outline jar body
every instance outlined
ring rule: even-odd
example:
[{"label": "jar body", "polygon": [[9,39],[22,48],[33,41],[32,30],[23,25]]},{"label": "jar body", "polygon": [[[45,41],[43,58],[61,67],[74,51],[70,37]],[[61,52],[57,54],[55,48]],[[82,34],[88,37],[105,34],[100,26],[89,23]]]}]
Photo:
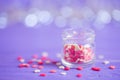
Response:
[{"label": "jar body", "polygon": [[95,57],[95,41],[94,43],[95,38],[95,34],[93,30],[88,28],[84,28],[86,29],[68,29],[64,31],[62,35],[63,41],[63,52],[62,61],[63,65],[70,67],[75,68],[79,66],[86,67],[91,65],[92,64],[93,64]]}]

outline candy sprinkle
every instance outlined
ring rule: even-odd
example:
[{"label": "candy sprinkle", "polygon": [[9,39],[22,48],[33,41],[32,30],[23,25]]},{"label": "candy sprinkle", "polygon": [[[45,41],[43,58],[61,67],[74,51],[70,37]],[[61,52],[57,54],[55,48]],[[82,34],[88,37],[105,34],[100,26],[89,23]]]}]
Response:
[{"label": "candy sprinkle", "polygon": [[64,70],[67,71],[71,69],[69,67],[65,67]]},{"label": "candy sprinkle", "polygon": [[56,73],[56,70],[52,69],[54,70],[50,70],[50,73]]},{"label": "candy sprinkle", "polygon": [[40,71],[39,69],[36,69],[32,72],[37,73],[41,72]]},{"label": "candy sprinkle", "polygon": [[80,66],[75,69],[79,70],[82,70],[83,68]]},{"label": "candy sprinkle", "polygon": [[30,65],[26,63],[22,63],[24,64],[19,64],[18,67],[21,68],[26,67],[27,69]]},{"label": "candy sprinkle", "polygon": [[23,62],[21,63],[25,62],[25,58],[24,60],[21,56],[18,56],[17,60],[20,62]]},{"label": "candy sprinkle", "polygon": [[41,73],[39,76],[45,77],[47,75],[45,73]]},{"label": "candy sprinkle", "polygon": [[98,67],[92,67],[91,70],[95,71],[99,71],[102,70]]},{"label": "candy sprinkle", "polygon": [[76,77],[82,77],[82,75],[81,74],[77,74]]},{"label": "candy sprinkle", "polygon": [[108,67],[110,68],[108,69],[115,69],[116,67],[112,65]]},{"label": "candy sprinkle", "polygon": [[102,62],[104,63],[102,64],[109,64],[111,62],[107,60],[106,60]]},{"label": "candy sprinkle", "polygon": [[61,65],[62,66],[58,66],[59,69],[64,69],[65,67]]},{"label": "candy sprinkle", "polygon": [[64,72],[59,73],[62,75],[66,75],[68,73]]},{"label": "candy sprinkle", "polygon": [[58,66],[62,65],[62,63],[58,62],[55,64]]},{"label": "candy sprinkle", "polygon": [[42,61],[38,61],[38,65],[42,65],[44,63]]},{"label": "candy sprinkle", "polygon": [[19,60],[19,62],[24,63],[25,61],[23,58]]}]

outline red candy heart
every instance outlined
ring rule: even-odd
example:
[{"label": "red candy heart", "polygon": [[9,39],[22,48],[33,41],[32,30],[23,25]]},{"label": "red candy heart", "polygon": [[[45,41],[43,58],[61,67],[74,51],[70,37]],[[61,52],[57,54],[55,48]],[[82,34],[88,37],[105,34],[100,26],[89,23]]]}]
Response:
[{"label": "red candy heart", "polygon": [[76,77],[82,77],[82,74],[77,74]]},{"label": "red candy heart", "polygon": [[44,63],[42,61],[38,61],[38,65],[42,65]]},{"label": "red candy heart", "polygon": [[116,67],[112,65],[108,67],[110,68],[108,69],[115,69]]},{"label": "red candy heart", "polygon": [[41,73],[40,76],[45,77],[47,75],[45,73]]},{"label": "red candy heart", "polygon": [[91,70],[95,71],[99,71],[102,70],[98,67],[92,67]]},{"label": "red candy heart", "polygon": [[26,67],[26,68],[30,66],[30,65],[26,63],[21,63],[23,64],[19,64],[18,67],[21,68]]},{"label": "red candy heart", "polygon": [[67,71],[71,69],[69,67],[65,67],[65,68],[63,69]]},{"label": "red candy heart", "polygon": [[79,66],[80,67],[75,68],[78,70],[82,70],[83,68]]},{"label": "red candy heart", "polygon": [[56,73],[56,70],[50,70],[50,73]]}]

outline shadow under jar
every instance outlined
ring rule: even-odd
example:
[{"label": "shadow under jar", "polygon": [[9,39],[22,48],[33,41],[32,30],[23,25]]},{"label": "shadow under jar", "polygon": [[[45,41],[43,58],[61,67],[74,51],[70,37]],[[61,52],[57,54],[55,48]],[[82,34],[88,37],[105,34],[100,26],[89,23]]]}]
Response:
[{"label": "shadow under jar", "polygon": [[63,65],[73,68],[75,68],[79,66],[86,67],[88,67],[93,64],[95,57],[95,33],[92,29],[88,28],[79,28],[75,29],[68,29],[64,30],[62,34],[63,44],[63,50],[62,61]]}]

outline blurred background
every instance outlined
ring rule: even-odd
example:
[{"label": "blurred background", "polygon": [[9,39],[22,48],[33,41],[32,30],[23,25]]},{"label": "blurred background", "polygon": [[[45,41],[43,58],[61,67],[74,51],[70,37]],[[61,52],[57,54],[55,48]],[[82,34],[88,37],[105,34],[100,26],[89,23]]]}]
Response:
[{"label": "blurred background", "polygon": [[51,53],[58,53],[61,51],[62,45],[62,41],[61,34],[64,29],[68,28],[85,27],[89,27],[95,30],[96,34],[96,54],[103,56],[112,55],[111,58],[114,59],[119,59],[120,53],[119,55],[120,47],[120,4],[119,0],[0,0],[0,55],[7,53],[8,54],[17,53],[21,53],[25,52],[30,53],[38,53],[43,51],[47,51]]}]

